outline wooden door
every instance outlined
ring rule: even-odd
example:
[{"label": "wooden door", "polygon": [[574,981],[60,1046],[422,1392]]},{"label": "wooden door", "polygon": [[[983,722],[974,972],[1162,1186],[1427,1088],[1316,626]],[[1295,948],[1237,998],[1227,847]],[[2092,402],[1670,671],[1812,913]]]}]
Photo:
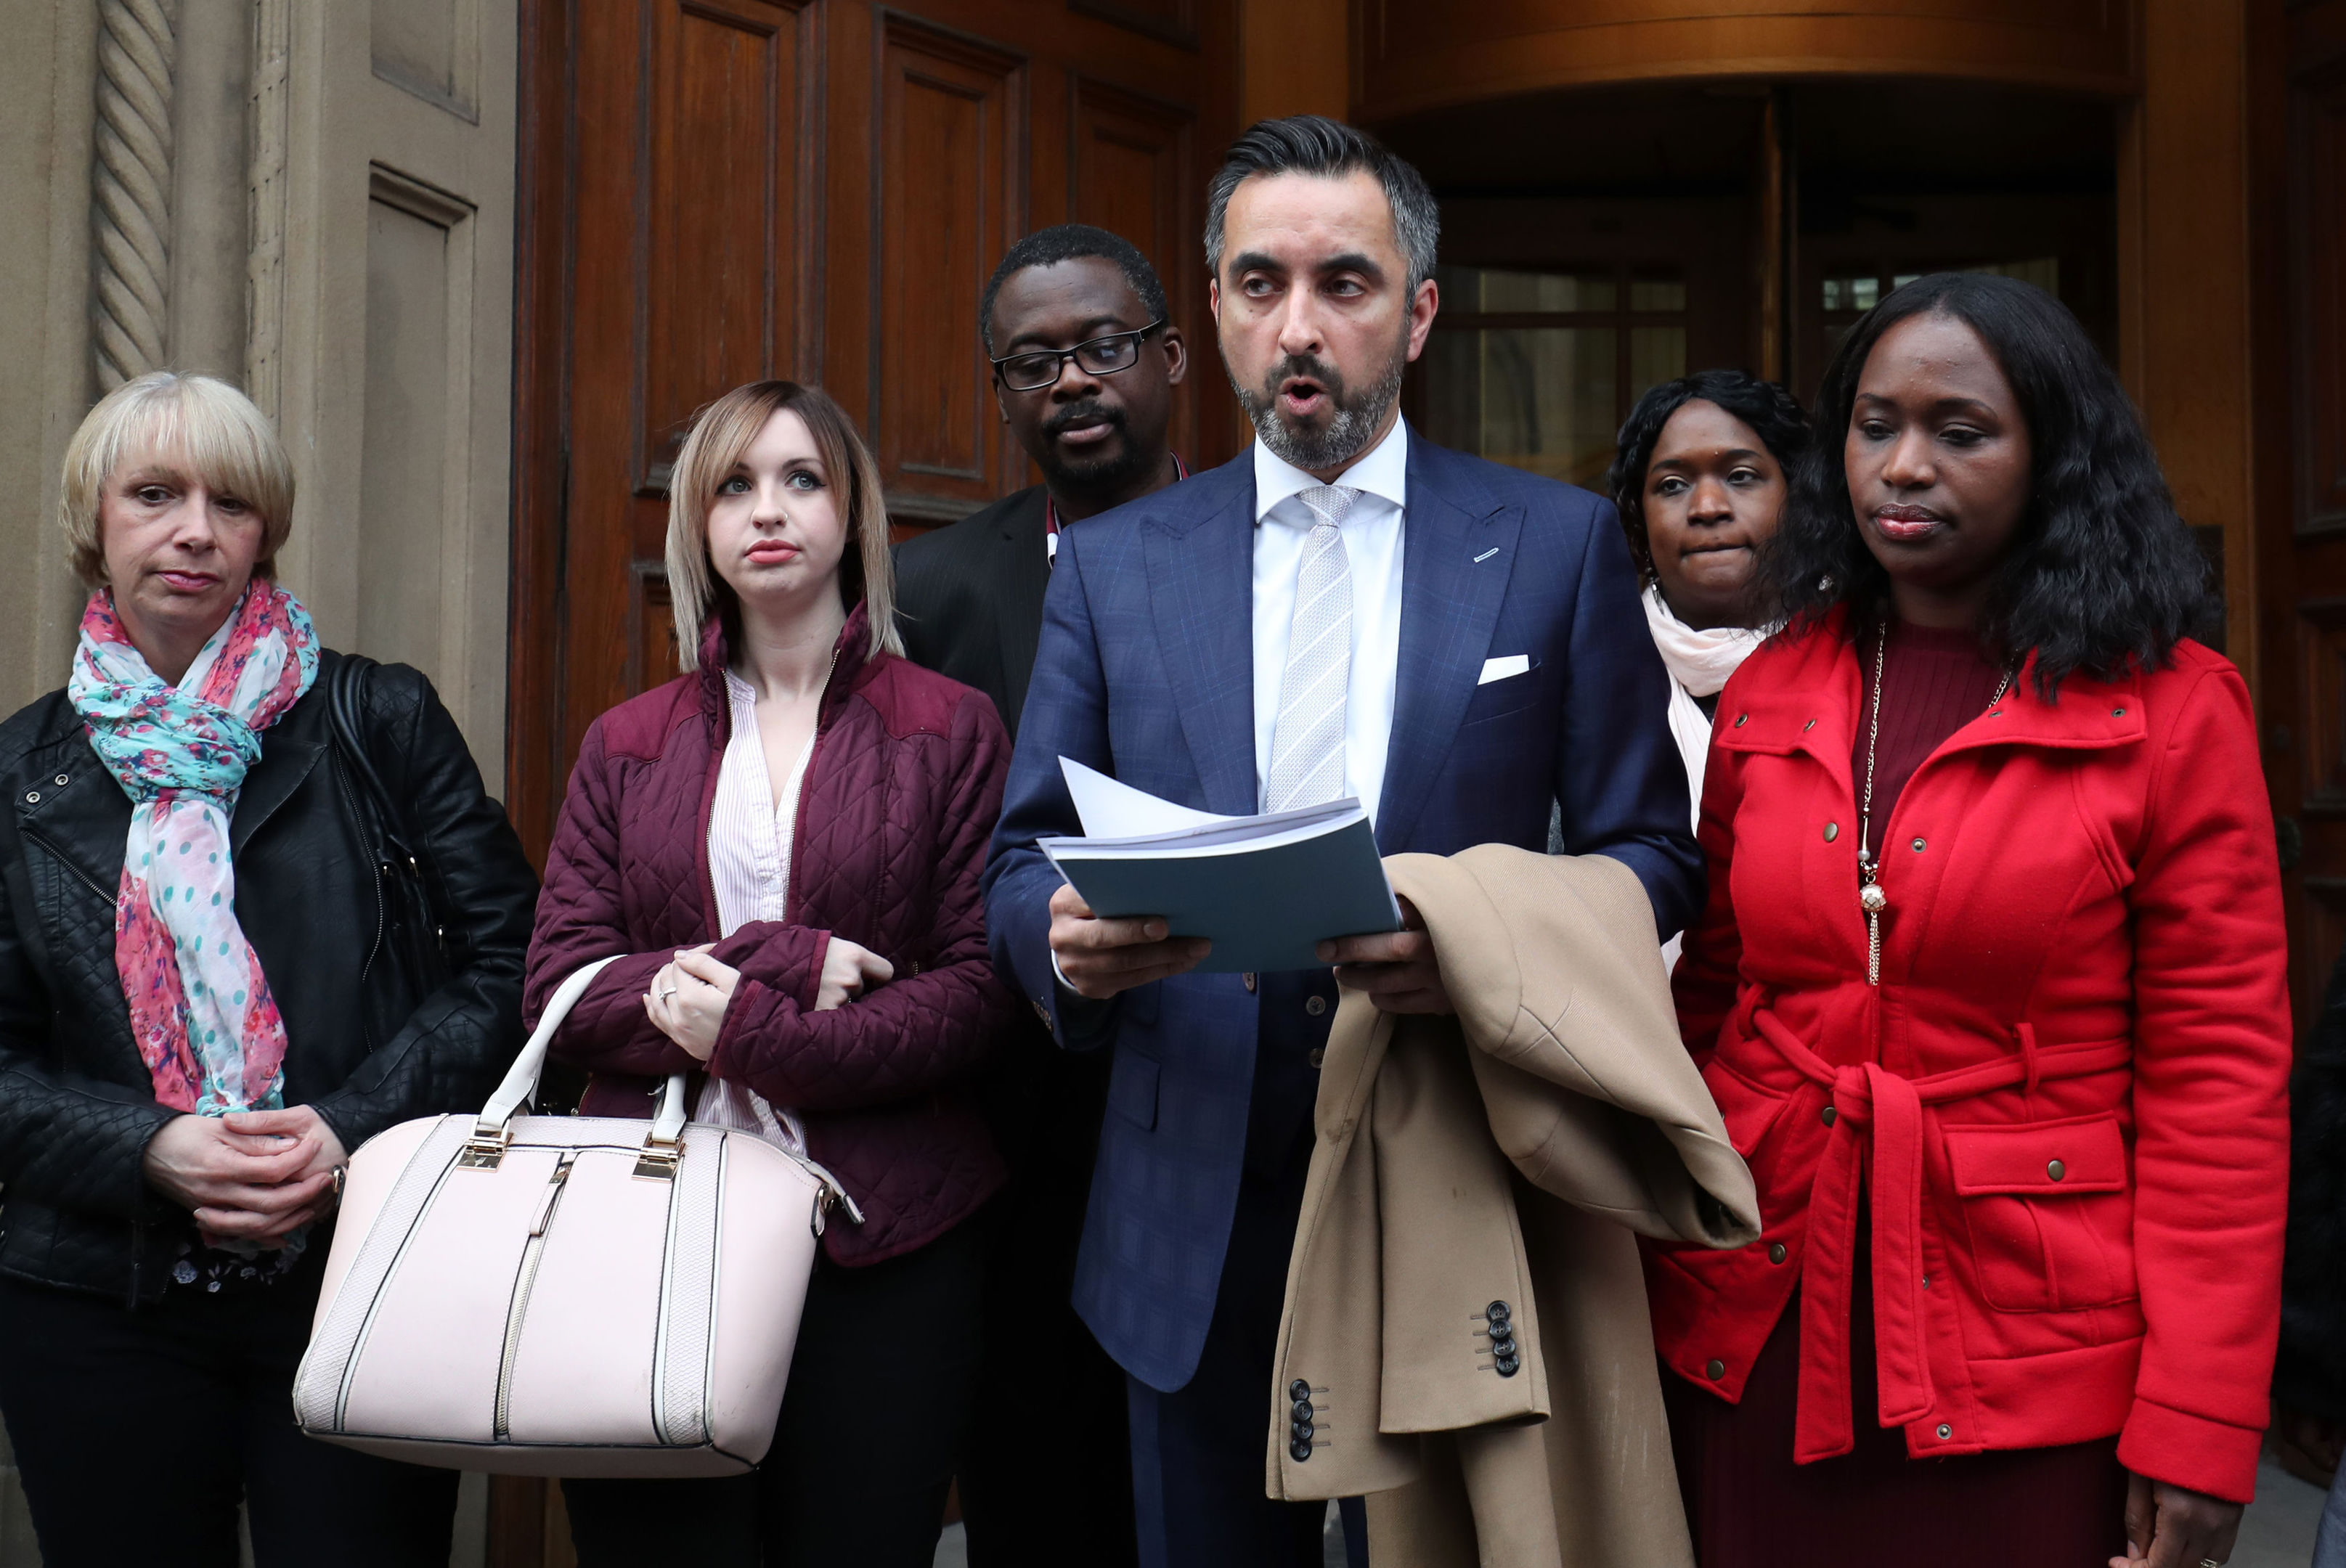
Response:
[{"label": "wooden door", "polygon": [[2286,288],[2267,340],[2282,375],[2259,451],[2279,474],[2263,529],[2264,753],[2279,822],[2290,921],[2293,993],[2300,1025],[2313,1018],[2331,966],[2346,943],[2346,0],[2315,0],[2289,8],[2284,184]]},{"label": "wooden door", "polygon": [[[533,852],[542,854],[579,738],[597,713],[677,672],[662,558],[668,469],[693,412],[729,387],[767,375],[821,382],[843,403],[876,452],[898,533],[950,521],[1031,482],[1031,467],[1000,424],[977,332],[977,297],[1007,245],[1037,226],[1075,219],[1115,229],[1152,257],[1195,352],[1210,343],[1198,245],[1203,183],[1236,126],[1236,0],[923,0],[906,7],[843,0],[525,0],[518,402],[508,752],[513,814]],[[1177,411],[1174,438],[1193,463],[1221,461],[1238,447],[1238,424],[1218,375],[1193,374]]]}]

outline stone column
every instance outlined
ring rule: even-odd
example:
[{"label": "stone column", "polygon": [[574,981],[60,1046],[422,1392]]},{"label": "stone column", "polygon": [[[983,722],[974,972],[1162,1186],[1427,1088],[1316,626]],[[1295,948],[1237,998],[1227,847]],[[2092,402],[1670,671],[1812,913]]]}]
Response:
[{"label": "stone column", "polygon": [[95,375],[101,392],[166,363],[173,137],[171,112],[177,44],[170,8],[161,0],[99,0],[95,169],[93,178]]}]

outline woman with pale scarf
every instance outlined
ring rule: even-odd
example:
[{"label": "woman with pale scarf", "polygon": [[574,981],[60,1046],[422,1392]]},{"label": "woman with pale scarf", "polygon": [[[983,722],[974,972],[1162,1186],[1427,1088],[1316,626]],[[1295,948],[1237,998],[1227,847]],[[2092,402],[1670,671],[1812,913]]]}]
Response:
[{"label": "woman with pale scarf", "polygon": [[304,1439],[291,1418],[291,1380],[309,1337],[347,1152],[395,1122],[479,1105],[519,1046],[520,979],[536,877],[454,723],[420,672],[352,664],[321,646],[304,606],[273,577],[292,520],[292,472],[273,429],[241,392],[211,378],[161,371],[121,385],[93,408],[66,450],[60,515],[75,569],[90,589],[68,682],[0,726],[0,1403],[47,1566],[235,1563],[241,1501],[259,1564],[445,1564],[457,1474],[393,1463]]},{"label": "woman with pale scarf", "polygon": [[[1766,635],[1769,613],[1751,595],[1755,561],[1775,529],[1787,492],[1786,474],[1810,437],[1799,403],[1782,387],[1735,371],[1711,370],[1658,385],[1643,395],[1620,430],[1616,458],[1606,477],[1647,589],[1643,596],[1649,629],[1672,678],[1668,718],[1685,765],[1695,817],[1698,821],[1717,694]],[[1680,941],[1674,937],[1665,947],[1667,962],[1676,963]]]}]

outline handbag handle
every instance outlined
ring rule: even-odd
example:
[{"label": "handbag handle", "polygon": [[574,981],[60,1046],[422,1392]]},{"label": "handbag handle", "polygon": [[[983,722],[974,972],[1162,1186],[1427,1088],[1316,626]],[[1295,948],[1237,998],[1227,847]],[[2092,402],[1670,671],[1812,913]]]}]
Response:
[{"label": "handbag handle", "polygon": [[[482,1110],[465,1146],[462,1164],[494,1168],[507,1140],[511,1118],[523,1104],[533,1101],[553,1035],[600,972],[622,955],[614,954],[585,965],[566,977],[550,998],[539,1023]],[[685,1073],[671,1074],[664,1086],[646,1144],[646,1159],[673,1161],[688,1118]]]}]

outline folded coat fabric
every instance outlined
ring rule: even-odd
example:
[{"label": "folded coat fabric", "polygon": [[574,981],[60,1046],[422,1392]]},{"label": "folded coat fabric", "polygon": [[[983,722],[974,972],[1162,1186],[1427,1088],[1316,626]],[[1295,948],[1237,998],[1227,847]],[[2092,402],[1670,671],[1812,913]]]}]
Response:
[{"label": "folded coat fabric", "polygon": [[1367,1494],[1372,1557],[1383,1568],[1660,1568],[1693,1563],[1670,1453],[1635,1234],[1729,1248],[1760,1235],[1753,1184],[1678,1036],[1647,895],[1629,869],[1604,856],[1551,857],[1490,844],[1449,858],[1400,855],[1386,860],[1394,889],[1414,904],[1433,935],[1455,1017],[1395,1017],[1347,993],[1324,1054],[1311,1160],[1278,1343],[1267,1470],[1269,1495],[1295,1502]]}]

